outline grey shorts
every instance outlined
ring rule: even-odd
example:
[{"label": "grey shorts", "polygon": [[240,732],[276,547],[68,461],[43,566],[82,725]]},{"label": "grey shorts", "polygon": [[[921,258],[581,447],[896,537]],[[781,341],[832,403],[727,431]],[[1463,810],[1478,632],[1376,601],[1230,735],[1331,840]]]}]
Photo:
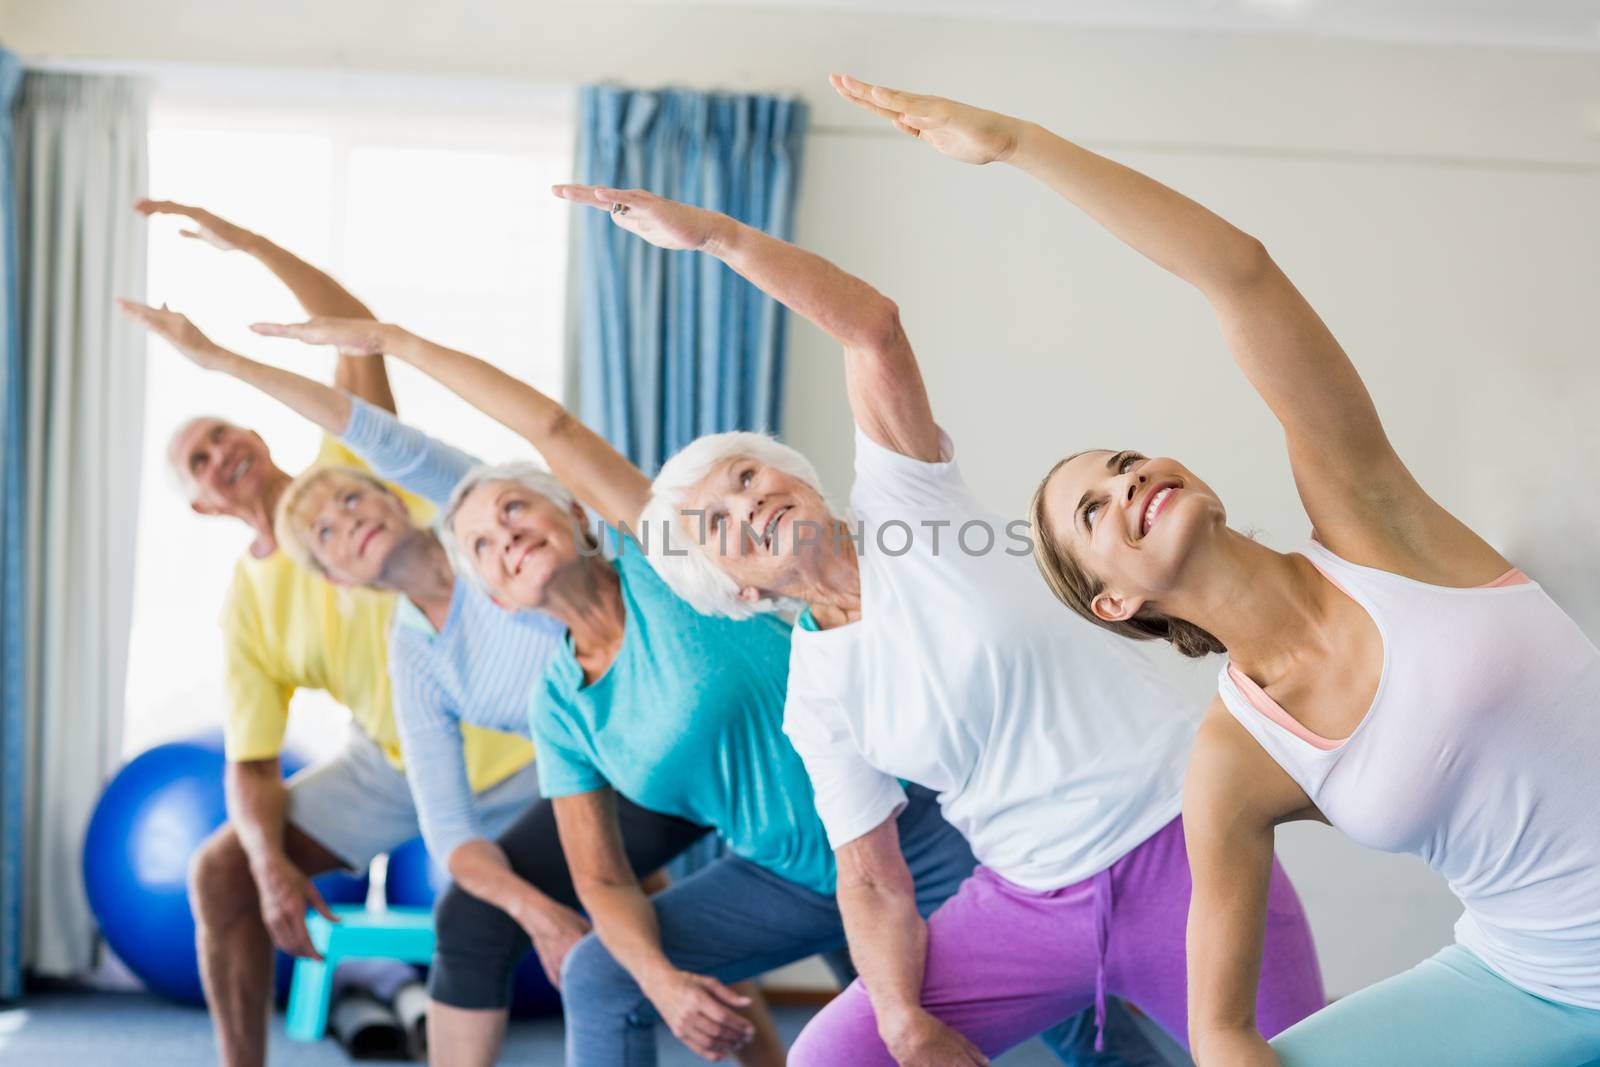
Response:
[{"label": "grey shorts", "polygon": [[[289,779],[288,821],[342,860],[350,870],[364,870],[376,856],[383,854],[419,835],[418,817],[405,775],[392,766],[379,746],[353,726],[346,746],[339,755],[306,768]],[[539,796],[536,764],[532,763],[477,795],[477,810],[487,837],[496,837]]]}]

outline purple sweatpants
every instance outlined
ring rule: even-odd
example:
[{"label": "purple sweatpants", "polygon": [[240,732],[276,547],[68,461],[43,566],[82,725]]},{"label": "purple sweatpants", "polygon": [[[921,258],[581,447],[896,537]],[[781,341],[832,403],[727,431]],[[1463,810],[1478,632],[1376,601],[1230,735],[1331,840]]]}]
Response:
[{"label": "purple sweatpants", "polygon": [[[982,866],[931,916],[922,1000],[924,1007],[993,1057],[1095,1004],[1102,1019],[1106,995],[1118,996],[1138,1007],[1187,1048],[1185,932],[1191,885],[1180,816],[1099,875],[1051,892],[1022,889]],[[1269,1037],[1327,1005],[1309,925],[1288,877],[1274,861],[1257,1014],[1259,1030]],[[878,1034],[868,993],[859,978],[810,1021],[790,1052],[789,1067],[896,1066]]]}]

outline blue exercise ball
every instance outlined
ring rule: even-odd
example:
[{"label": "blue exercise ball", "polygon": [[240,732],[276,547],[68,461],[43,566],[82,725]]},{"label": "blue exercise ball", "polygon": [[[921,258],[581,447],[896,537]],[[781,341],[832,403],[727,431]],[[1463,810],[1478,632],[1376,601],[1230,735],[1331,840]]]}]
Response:
[{"label": "blue exercise ball", "polygon": [[[88,902],[106,940],[118,957],[153,991],[172,1000],[197,1006],[205,1004],[195,948],[195,929],[187,894],[188,862],[203,842],[227,819],[223,776],[226,761],[220,734],[154,746],[127,763],[104,789],[88,826],[83,853],[83,875]],[[314,880],[328,903],[363,903],[367,893],[367,878],[334,873]],[[290,957],[278,953],[279,999],[286,995]],[[286,776],[302,768],[306,761],[286,752],[280,759]]]},{"label": "blue exercise ball", "polygon": [[[442,866],[433,861],[422,838],[417,837],[389,853],[384,897],[391,906],[431,907],[437,897],[450,883],[450,877]],[[513,974],[511,1013],[520,1017],[534,1017],[558,1014],[561,1009],[559,992],[548,981],[536,954],[529,950]]]}]

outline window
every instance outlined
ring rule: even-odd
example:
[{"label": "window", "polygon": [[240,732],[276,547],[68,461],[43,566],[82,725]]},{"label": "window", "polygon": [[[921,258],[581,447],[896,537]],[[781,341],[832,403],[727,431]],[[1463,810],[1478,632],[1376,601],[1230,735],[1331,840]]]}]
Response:
[{"label": "window", "polygon": [[[547,187],[570,178],[573,100],[568,90],[408,79],[321,77],[296,72],[253,79],[192,73],[164,79],[151,110],[151,196],[197,204],[261,233],[334,275],[383,318],[496,363],[553,395],[561,395],[564,365],[568,211]],[[261,432],[280,467],[294,472],[311,460],[319,444],[318,429],[234,380],[197,370],[162,342],[151,340],[145,402],[145,444],[124,744],[129,755],[152,744],[217,728],[224,713],[221,640],[216,621],[233,565],[251,537],[238,522],[198,517],[186,508],[165,467],[165,447],[173,427],[192,414],[214,413]],[[150,234],[148,291],[152,302],[183,311],[217,342],[251,356],[329,379],[332,354],[250,334],[249,322],[301,318],[293,297],[253,258],[178,237],[178,220],[155,220]],[[419,374],[390,362],[401,417],[490,461],[532,455],[528,445]],[[340,746],[349,716],[322,693],[303,692],[295,700],[288,744],[312,758]]]}]

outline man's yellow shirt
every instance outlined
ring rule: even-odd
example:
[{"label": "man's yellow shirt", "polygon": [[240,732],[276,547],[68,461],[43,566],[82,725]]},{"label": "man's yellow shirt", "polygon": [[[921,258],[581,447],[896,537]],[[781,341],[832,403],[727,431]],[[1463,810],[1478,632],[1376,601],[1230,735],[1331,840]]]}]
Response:
[{"label": "man's yellow shirt", "polygon": [[[280,754],[288,719],[289,701],[297,688],[323,689],[350,711],[359,729],[380,746],[396,769],[403,769],[399,736],[393,712],[388,664],[388,637],[397,601],[393,592],[338,587],[295,563],[280,550],[261,560],[247,554],[237,562],[220,620],[225,642],[227,709],[224,728],[227,757],[233,761],[267,760]],[[463,725],[463,741],[469,777],[474,790],[482,791],[531,762],[534,750],[525,738]],[[360,459],[332,438],[327,438],[313,466],[337,465],[366,469]],[[417,523],[431,522],[434,510],[429,503],[396,489]]]}]

